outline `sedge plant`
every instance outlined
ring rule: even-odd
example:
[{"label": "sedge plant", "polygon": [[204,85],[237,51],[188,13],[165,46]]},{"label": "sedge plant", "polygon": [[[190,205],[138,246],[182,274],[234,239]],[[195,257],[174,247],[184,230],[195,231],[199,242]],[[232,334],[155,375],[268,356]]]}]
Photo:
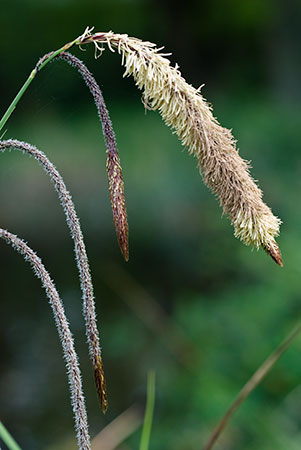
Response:
[{"label": "sedge plant", "polygon": [[[23,95],[39,72],[49,63],[61,59],[77,69],[92,94],[101,123],[107,151],[107,172],[113,219],[119,245],[125,261],[129,259],[128,224],[125,201],[123,176],[112,124],[100,89],[95,79],[83,63],[69,52],[74,46],[94,45],[96,57],[102,56],[105,46],[121,55],[121,63],[125,69],[124,76],[133,76],[136,85],[142,92],[142,100],[145,108],[158,111],[167,125],[177,134],[181,142],[196,159],[199,170],[204,181],[218,199],[223,211],[229,218],[234,228],[234,235],[244,243],[258,249],[263,248],[278,265],[282,266],[282,257],[275,239],[278,235],[281,221],[262,200],[262,192],[250,174],[250,164],[241,158],[231,131],[222,127],[213,115],[212,109],[201,94],[201,87],[196,89],[186,82],[181,73],[178,66],[172,67],[168,58],[155,44],[112,32],[95,32],[88,27],[83,34],[58,49],[43,56],[38,62],[0,121],[0,134],[3,138],[4,127]],[[87,339],[89,352],[93,367],[96,386],[102,410],[106,411],[108,405],[102,356],[96,318],[92,280],[82,231],[70,194],[61,175],[45,154],[32,145],[15,139],[1,140],[0,151],[11,149],[19,150],[32,156],[38,161],[49,176],[57,192],[65,213],[67,223],[73,240],[81,287]],[[62,343],[71,393],[71,400],[74,413],[79,449],[90,449],[90,444],[85,405],[77,357],[62,302],[50,277],[39,258],[24,241],[1,227],[0,236],[24,257],[32,265],[35,275],[40,278],[54,313],[55,320]],[[146,424],[140,449],[146,449],[148,445],[153,411],[153,400],[149,400]],[[150,375],[149,385],[150,393],[149,398],[153,399],[154,376]]]}]

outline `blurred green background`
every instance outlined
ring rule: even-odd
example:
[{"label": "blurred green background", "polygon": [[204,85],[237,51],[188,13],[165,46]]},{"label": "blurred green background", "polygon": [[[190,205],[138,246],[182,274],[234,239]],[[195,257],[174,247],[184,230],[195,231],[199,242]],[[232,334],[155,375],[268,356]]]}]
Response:
[{"label": "blurred green background", "polygon": [[[172,53],[171,60],[178,63],[185,79],[196,87],[204,83],[203,94],[214,107],[214,113],[222,125],[233,129],[242,157],[252,161],[252,173],[264,192],[264,200],[283,221],[279,241],[285,264],[282,270],[261,251],[252,251],[234,238],[231,224],[221,213],[218,203],[203,184],[194,159],[184,150],[157,113],[145,111],[132,79],[123,79],[119,56],[106,50],[101,58],[95,62],[93,47],[74,51],[88,66],[100,84],[115,128],[124,175],[130,231],[130,262],[124,264],[118,248],[112,223],[105,168],[105,148],[93,100],[78,74],[62,61],[50,64],[36,78],[7,124],[5,137],[27,141],[44,151],[61,172],[72,195],[82,224],[94,282],[110,406],[106,416],[102,416],[97,402],[87,349],[81,312],[81,297],[72,244],[56,194],[47,176],[34,160],[15,152],[1,154],[0,175],[1,226],[25,239],[40,255],[54,280],[65,304],[80,358],[92,437],[133,404],[138,405],[137,424],[144,406],[147,371],[154,368],[157,377],[156,404],[151,443],[151,450],[199,450],[241,387],[300,317],[300,229],[301,217],[299,196],[301,184],[300,136],[300,30],[301,6],[300,1],[246,0],[174,2],[153,0],[57,1],[3,0],[1,4],[0,26],[1,84],[1,114],[5,110],[40,56],[75,38],[89,25],[97,31],[114,31],[154,42]],[[24,449],[76,449],[67,382],[58,337],[46,297],[28,264],[1,241],[0,386],[0,417]],[[258,388],[238,411],[216,447],[220,449],[267,450],[299,449],[301,444],[301,389],[300,340],[298,338]],[[137,449],[140,435],[139,428],[119,448]]]}]

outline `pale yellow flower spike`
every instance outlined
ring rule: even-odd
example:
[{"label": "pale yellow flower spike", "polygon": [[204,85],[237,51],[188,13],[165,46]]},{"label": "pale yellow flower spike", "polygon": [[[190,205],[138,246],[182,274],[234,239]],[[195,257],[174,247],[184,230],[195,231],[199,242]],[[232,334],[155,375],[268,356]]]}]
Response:
[{"label": "pale yellow flower spike", "polygon": [[264,248],[278,264],[282,265],[281,253],[274,238],[278,235],[281,220],[273,215],[271,210],[262,200],[262,192],[250,175],[248,163],[239,156],[235,141],[230,131],[222,127],[214,117],[210,107],[200,92],[200,88],[196,89],[187,83],[176,66],[172,67],[169,60],[164,55],[159,53],[155,44],[130,37],[125,34],[110,33],[86,33],[81,40],[81,45],[91,42],[95,44],[107,44],[111,50],[115,47],[121,55],[125,71],[124,76],[133,76],[137,85],[143,92],[143,102],[148,108],[159,111],[167,125],[174,129],[181,141],[197,159],[199,168],[205,182],[219,199],[224,212],[229,216],[234,228],[235,236],[242,240],[245,244]]}]

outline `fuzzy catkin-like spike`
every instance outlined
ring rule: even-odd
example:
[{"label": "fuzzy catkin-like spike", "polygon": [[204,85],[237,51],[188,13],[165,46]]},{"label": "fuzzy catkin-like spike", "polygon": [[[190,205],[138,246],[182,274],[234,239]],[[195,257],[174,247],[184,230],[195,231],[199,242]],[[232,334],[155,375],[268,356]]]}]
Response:
[{"label": "fuzzy catkin-like spike", "polygon": [[102,33],[87,33],[81,40],[81,45],[92,42],[96,45],[110,43],[110,47],[117,48],[122,57],[122,63],[125,67],[124,76],[134,76],[137,87],[143,91],[143,102],[151,109],[159,111],[167,125],[174,129],[182,143],[197,159],[199,168],[205,182],[218,198],[225,214],[229,216],[234,228],[235,236],[239,238],[246,244],[257,248],[262,247],[269,253],[278,264],[282,264],[280,252],[274,238],[278,235],[281,222],[279,218],[275,217],[270,209],[262,200],[262,192],[249,174],[249,164],[239,156],[235,141],[230,131],[222,127],[214,117],[210,107],[201,94],[199,89],[195,89],[185,81],[177,67],[172,67],[164,54],[160,54],[154,44],[130,37],[126,34]]},{"label": "fuzzy catkin-like spike", "polygon": [[4,240],[23,256],[25,260],[29,262],[36,276],[40,279],[45,290],[54,315],[55,320],[62,346],[67,372],[71,397],[71,401],[75,422],[75,428],[77,436],[78,445],[80,450],[91,450],[86,409],[85,404],[85,399],[82,388],[81,374],[79,367],[77,355],[75,350],[73,338],[66,317],[63,305],[60,299],[55,286],[41,260],[31,248],[22,240],[15,235],[6,230],[0,228],[0,237]]},{"label": "fuzzy catkin-like spike", "polygon": [[[125,260],[128,261],[129,257],[128,232],[128,224],[124,190],[124,184],[122,172],[115,135],[109,115],[102,93],[98,84],[93,76],[82,61],[70,53],[62,52],[53,59],[62,59],[72,66],[77,69],[90,91],[93,97],[102,126],[103,133],[105,140],[107,151],[107,162],[106,164],[107,170],[111,204],[113,216],[113,220],[120,249]],[[37,69],[49,55],[48,54],[41,58],[37,65]]]},{"label": "fuzzy catkin-like spike", "polygon": [[81,285],[83,304],[83,313],[86,325],[86,333],[90,356],[93,366],[97,393],[104,413],[107,409],[108,404],[107,399],[106,386],[103,368],[102,358],[99,341],[99,337],[96,320],[93,287],[86,250],[79,220],[76,213],[71,196],[67,189],[63,179],[55,167],[48,159],[46,155],[34,146],[18,140],[8,139],[10,140],[0,141],[0,152],[9,148],[16,149],[27,153],[40,162],[45,171],[49,176],[58,194],[66,216],[66,220],[74,243],[74,247]]}]

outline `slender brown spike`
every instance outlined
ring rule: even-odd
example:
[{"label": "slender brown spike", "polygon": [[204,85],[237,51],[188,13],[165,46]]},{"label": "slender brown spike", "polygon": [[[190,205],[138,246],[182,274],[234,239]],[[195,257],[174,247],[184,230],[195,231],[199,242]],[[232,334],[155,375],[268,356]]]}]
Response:
[{"label": "slender brown spike", "polygon": [[108,407],[108,403],[106,389],[106,384],[101,353],[97,337],[94,333],[91,333],[89,337],[90,338],[90,342],[92,346],[92,353],[93,357],[92,357],[94,373],[94,377],[97,395],[101,406],[102,412],[105,413]]},{"label": "slender brown spike", "polygon": [[116,140],[111,120],[102,93],[98,84],[93,76],[82,61],[81,61],[73,55],[62,51],[55,59],[62,59],[78,70],[90,91],[93,96],[101,123],[107,149],[107,169],[109,189],[113,216],[113,220],[116,231],[118,242],[122,253],[125,260],[128,261],[129,257],[128,230],[128,225],[124,191],[124,184],[122,174],[122,170],[118,153]]},{"label": "slender brown spike", "polygon": [[118,153],[108,151],[107,156],[107,171],[109,183],[110,197],[113,215],[113,219],[119,245],[126,262],[129,258],[128,233],[128,226],[124,192],[124,185],[119,157]]},{"label": "slender brown spike", "polygon": [[103,413],[106,413],[108,406],[107,396],[106,389],[106,385],[104,373],[102,360],[101,356],[98,356],[97,359],[96,363],[94,366],[94,376],[97,393],[98,397]]},{"label": "slender brown spike", "polygon": [[264,249],[280,267],[283,267],[283,262],[281,253],[277,243],[274,241],[272,241],[269,246],[270,247],[263,247]]}]

